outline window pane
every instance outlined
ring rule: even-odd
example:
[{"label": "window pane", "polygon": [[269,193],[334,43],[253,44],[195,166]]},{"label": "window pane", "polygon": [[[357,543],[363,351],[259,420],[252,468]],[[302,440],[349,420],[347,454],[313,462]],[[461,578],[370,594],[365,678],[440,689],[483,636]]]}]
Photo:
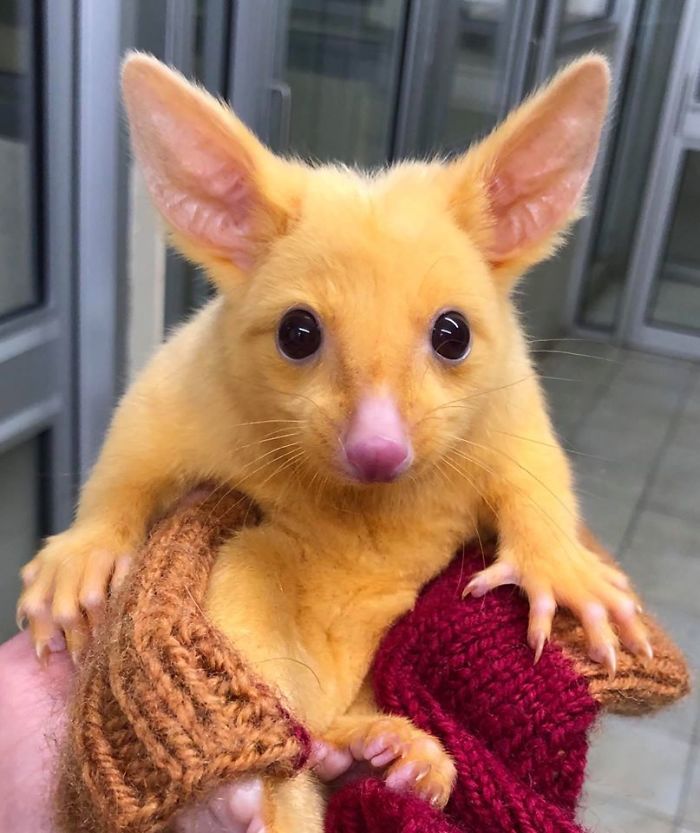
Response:
[{"label": "window pane", "polygon": [[429,155],[435,153],[460,151],[492,129],[502,115],[513,79],[511,59],[520,48],[512,43],[513,9],[509,0],[446,0],[434,6],[436,51],[423,83],[427,94],[423,95],[415,145],[410,148],[410,155]]},{"label": "window pane", "polygon": [[611,330],[619,317],[619,310],[628,273],[629,261],[647,179],[638,172],[647,170],[651,160],[679,25],[683,8],[683,0],[657,0],[642,6],[629,75],[630,89],[644,90],[644,106],[637,106],[638,98],[630,96],[621,100],[619,139],[612,149],[610,176],[606,177],[605,190],[579,313],[580,323],[598,329]]},{"label": "window pane", "polygon": [[[407,3],[400,0],[366,0],[362,2],[342,3],[335,0],[291,0],[286,61],[282,76],[291,89],[291,108],[289,128],[289,149],[302,156],[323,161],[339,160],[364,166],[382,165],[390,152],[395,102],[398,91],[398,73]],[[279,131],[286,132],[283,117],[278,125]],[[283,136],[279,144],[285,147],[287,137]]]},{"label": "window pane", "polygon": [[[509,10],[503,0],[493,2],[466,2],[459,4],[457,20],[451,38],[448,30],[440,49],[452,49],[452,64],[447,107],[442,119],[440,145],[449,149],[465,147],[473,139],[485,134],[495,126],[501,111],[505,93],[507,66],[508,31],[507,22]],[[439,124],[440,114],[435,114]]]},{"label": "window pane", "polygon": [[686,153],[677,198],[665,253],[656,276],[656,282],[651,295],[648,318],[652,324],[669,329],[682,331],[694,335],[700,335],[700,238],[697,219],[700,214],[700,151],[693,150]]},{"label": "window pane", "polygon": [[0,317],[37,303],[39,296],[35,259],[37,254],[34,214],[35,185],[34,178],[36,169],[34,131],[34,115],[37,105],[35,85],[37,81],[36,63],[34,4],[28,0],[4,0],[0,5]]},{"label": "window pane", "polygon": [[32,439],[0,455],[0,643],[15,632],[15,608],[20,589],[19,570],[36,552],[41,534],[40,526],[41,520],[39,493],[40,453],[40,439]]}]

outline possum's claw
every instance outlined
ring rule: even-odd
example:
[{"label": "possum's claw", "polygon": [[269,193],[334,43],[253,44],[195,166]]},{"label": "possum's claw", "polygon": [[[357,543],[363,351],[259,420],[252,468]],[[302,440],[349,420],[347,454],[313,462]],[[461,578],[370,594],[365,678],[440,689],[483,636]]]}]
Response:
[{"label": "possum's claw", "polygon": [[646,629],[640,618],[641,609],[626,576],[616,568],[604,563],[596,554],[581,546],[571,558],[552,563],[537,559],[521,560],[513,553],[502,554],[494,563],[471,578],[462,594],[478,597],[502,585],[515,584],[524,590],[530,602],[528,642],[535,654],[535,663],[539,660],[550,637],[553,618],[558,605],[568,608],[582,624],[588,642],[589,656],[606,668],[610,677],[614,677],[617,665],[616,651],[619,643],[639,658],[652,658],[653,652]]}]

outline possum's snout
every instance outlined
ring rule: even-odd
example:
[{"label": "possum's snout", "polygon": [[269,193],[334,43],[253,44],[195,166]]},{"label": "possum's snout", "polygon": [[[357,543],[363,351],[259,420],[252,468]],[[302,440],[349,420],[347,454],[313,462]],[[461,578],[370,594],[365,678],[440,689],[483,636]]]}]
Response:
[{"label": "possum's snout", "polygon": [[371,395],[360,400],[351,418],[342,446],[343,468],[353,479],[366,483],[373,482],[391,482],[408,469],[413,461],[413,451],[411,442],[395,401],[388,395]]}]

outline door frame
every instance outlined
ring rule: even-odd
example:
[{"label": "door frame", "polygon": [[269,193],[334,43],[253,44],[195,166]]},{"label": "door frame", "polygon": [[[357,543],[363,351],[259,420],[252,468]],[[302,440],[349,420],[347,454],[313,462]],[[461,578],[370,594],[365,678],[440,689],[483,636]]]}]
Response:
[{"label": "door frame", "polygon": [[[633,346],[696,359],[700,357],[700,336],[662,328],[647,321],[646,314],[670,228],[686,150],[700,150],[700,101],[697,86],[700,81],[700,41],[695,36],[700,26],[700,0],[687,0],[679,29],[680,37],[670,74],[641,214],[638,222],[622,307],[621,328],[625,341]],[[663,213],[660,218],[659,206],[663,206]]]},{"label": "door frame", "polygon": [[[412,0],[408,8],[404,53],[400,76],[398,105],[396,114],[393,147],[390,161],[415,155],[418,144],[419,126],[425,110],[425,99],[431,88],[429,80],[438,63],[438,33],[443,26],[443,4],[428,0]],[[532,44],[535,40],[535,28],[541,0],[513,0],[502,23],[507,27],[503,33],[501,54],[507,59],[504,71],[505,84],[498,106],[499,121],[522,99],[526,87]],[[446,88],[440,93],[447,96],[450,91]],[[444,79],[446,72],[440,72]],[[470,137],[465,137],[466,144]]]},{"label": "door frame", "polygon": [[[32,229],[38,254],[34,267],[43,290],[36,305],[6,316],[0,324],[0,453],[35,437],[40,440],[40,499],[42,532],[57,530],[71,522],[75,488],[75,415],[73,315],[74,279],[73,218],[74,194],[74,136],[73,109],[74,3],[68,0],[62,3],[33,2],[33,10],[40,15],[38,57],[41,69],[36,108],[39,112],[36,142],[39,155],[33,162],[41,166],[41,180],[33,180],[32,187],[39,196],[40,210],[34,214],[39,226]],[[32,65],[36,66],[36,55],[32,53]]]},{"label": "door frame", "polygon": [[[605,178],[609,173],[613,150],[615,131],[615,124],[619,114],[619,105],[623,83],[627,73],[631,50],[630,46],[635,22],[640,6],[640,0],[611,0],[609,17],[620,27],[611,64],[612,78],[610,94],[610,112],[602,130],[598,154],[586,191],[586,214],[576,223],[574,245],[562,320],[563,329],[584,335],[601,338],[601,333],[581,326],[578,321],[578,314],[592,257],[595,240],[596,223],[605,197]],[[542,62],[537,67],[536,84],[542,83],[548,74],[552,73],[560,22],[563,16],[563,0],[557,0],[549,7],[544,29],[544,47],[541,53],[548,58],[549,67]]]}]

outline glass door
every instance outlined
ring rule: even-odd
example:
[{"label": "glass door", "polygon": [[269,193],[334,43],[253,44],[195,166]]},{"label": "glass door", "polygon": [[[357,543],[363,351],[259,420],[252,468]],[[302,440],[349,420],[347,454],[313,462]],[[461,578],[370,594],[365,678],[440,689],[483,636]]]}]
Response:
[{"label": "glass door", "polygon": [[552,338],[569,329],[575,318],[583,283],[591,281],[595,224],[603,202],[618,115],[617,104],[626,74],[631,48],[631,37],[640,5],[638,0],[550,0],[545,6],[541,32],[534,60],[534,70],[529,87],[535,87],[543,83],[565,65],[592,51],[605,55],[609,60],[612,72],[612,81],[610,113],[604,130],[596,163],[587,190],[587,213],[576,225],[566,244],[554,258],[537,267],[523,284],[519,300],[530,334],[543,338]]},{"label": "glass door", "polygon": [[294,153],[311,160],[325,161],[334,160],[370,167],[384,164],[391,155],[403,47],[408,15],[409,0],[279,0],[245,0],[237,5],[232,67],[232,102],[235,110],[275,151]]},{"label": "glass door", "polygon": [[700,2],[688,2],[681,26],[677,55],[666,92],[666,102],[656,143],[656,149],[631,263],[631,279],[626,301],[626,322],[629,341],[640,346],[696,358],[700,357],[700,161],[700,41],[696,36],[700,23]]},{"label": "glass door", "polygon": [[[418,0],[412,4],[404,60],[395,145],[395,156],[419,156],[459,152],[491,130],[529,91],[549,80],[562,66],[593,50],[608,56],[613,70],[613,102],[623,79],[630,49],[630,36],[639,5],[637,0],[526,0],[445,0],[439,3]],[[520,300],[530,334],[544,337],[558,336],[568,323],[587,267],[594,214],[599,207],[608,155],[608,136],[603,139],[599,160],[588,191],[589,216],[578,224],[575,233],[557,258],[539,267],[524,284]]]},{"label": "glass door", "polygon": [[601,208],[596,221],[585,276],[580,289],[572,299],[572,322],[585,331],[614,334],[619,341],[622,301],[627,280],[636,225],[640,217],[647,177],[652,157],[685,0],[650,0],[642,4],[634,29],[634,46],[626,79],[624,93],[620,100],[617,124],[611,143],[611,161],[606,175]]},{"label": "glass door", "polygon": [[539,6],[537,0],[489,0],[446,0],[437,4],[431,0],[419,0],[412,4],[402,78],[394,153],[395,157],[420,157],[463,150],[473,141],[489,132],[522,97]]},{"label": "glass door", "polygon": [[32,557],[42,536],[70,522],[75,482],[72,421],[71,286],[74,266],[71,252],[72,160],[71,105],[73,86],[71,54],[73,11],[70,3],[42,3],[37,0],[8,0],[0,5],[0,252],[0,642],[14,631],[14,609],[19,590],[19,567]]}]

